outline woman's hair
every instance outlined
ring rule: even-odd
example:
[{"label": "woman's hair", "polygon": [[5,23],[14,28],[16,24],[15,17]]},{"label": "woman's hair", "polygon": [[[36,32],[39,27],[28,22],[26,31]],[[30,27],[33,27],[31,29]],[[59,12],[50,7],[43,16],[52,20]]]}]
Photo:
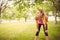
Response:
[{"label": "woman's hair", "polygon": [[42,13],[44,17],[44,13],[42,9],[38,9],[38,11]]}]

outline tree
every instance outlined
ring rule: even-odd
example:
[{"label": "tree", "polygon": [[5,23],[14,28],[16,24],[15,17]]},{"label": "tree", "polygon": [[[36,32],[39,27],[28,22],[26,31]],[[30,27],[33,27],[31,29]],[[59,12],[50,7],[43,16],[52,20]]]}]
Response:
[{"label": "tree", "polygon": [[2,13],[6,8],[7,2],[9,1],[5,0],[7,1],[1,0],[0,1],[0,24],[1,22],[1,17]]},{"label": "tree", "polygon": [[30,7],[30,2],[29,1],[31,0],[21,0],[19,1],[15,1],[15,5],[17,9],[17,11],[19,11],[20,12],[17,17],[20,18],[22,18],[22,16],[25,20],[25,22],[28,16],[28,14],[27,13]]},{"label": "tree", "polygon": [[41,4],[44,0],[35,0],[36,5],[37,4]]},{"label": "tree", "polygon": [[57,24],[57,12],[59,15],[60,7],[60,0],[48,0],[46,1],[51,1],[53,5],[53,11],[55,18],[55,24]]},{"label": "tree", "polygon": [[[40,5],[40,7],[42,7],[44,11],[49,12],[49,11],[53,11],[53,13],[55,17],[55,23],[57,23],[57,13],[58,13],[58,16],[60,12],[59,12],[60,11],[60,0],[45,0],[45,1],[47,1],[48,3],[45,3],[43,4],[43,2],[44,0],[41,1],[41,0],[35,0],[35,3],[38,4],[37,6]],[[51,4],[51,5],[50,4]],[[50,6],[49,6],[50,5]]]}]

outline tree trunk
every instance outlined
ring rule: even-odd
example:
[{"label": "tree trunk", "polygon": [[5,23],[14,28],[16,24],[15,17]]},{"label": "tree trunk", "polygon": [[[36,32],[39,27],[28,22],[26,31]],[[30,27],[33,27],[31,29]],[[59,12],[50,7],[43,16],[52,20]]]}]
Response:
[{"label": "tree trunk", "polygon": [[20,22],[20,18],[18,18],[19,23]]},{"label": "tree trunk", "polygon": [[55,24],[57,24],[57,15],[55,13]]},{"label": "tree trunk", "polygon": [[25,21],[26,23],[27,19],[25,16]]},{"label": "tree trunk", "polygon": [[56,0],[51,1],[53,2],[53,8],[55,19],[55,24],[57,24],[57,11],[58,13],[57,5],[58,1]]},{"label": "tree trunk", "polygon": [[0,24],[1,22],[1,9],[2,9],[0,5]]}]

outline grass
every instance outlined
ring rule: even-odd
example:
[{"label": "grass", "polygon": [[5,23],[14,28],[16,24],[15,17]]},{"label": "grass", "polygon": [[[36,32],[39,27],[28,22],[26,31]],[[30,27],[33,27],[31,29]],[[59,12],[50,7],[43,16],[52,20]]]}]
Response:
[{"label": "grass", "polygon": [[[34,22],[30,23],[28,22],[24,23],[20,23],[18,22],[16,23],[4,23],[0,24],[0,40],[34,40],[34,38],[36,31],[36,24]],[[48,24],[48,28],[49,38],[51,40],[60,40],[60,22],[57,23],[59,24],[54,24],[53,22],[49,22]],[[40,35],[39,36],[39,40],[45,40],[45,37],[42,26],[41,28]]]}]

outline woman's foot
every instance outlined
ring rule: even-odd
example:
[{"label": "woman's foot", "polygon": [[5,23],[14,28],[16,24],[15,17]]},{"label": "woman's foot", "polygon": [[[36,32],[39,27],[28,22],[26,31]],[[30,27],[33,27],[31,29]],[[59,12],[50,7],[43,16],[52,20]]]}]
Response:
[{"label": "woman's foot", "polygon": [[48,36],[46,36],[46,40],[48,40]]},{"label": "woman's foot", "polygon": [[36,35],[34,40],[38,40],[38,35],[37,37]]}]

